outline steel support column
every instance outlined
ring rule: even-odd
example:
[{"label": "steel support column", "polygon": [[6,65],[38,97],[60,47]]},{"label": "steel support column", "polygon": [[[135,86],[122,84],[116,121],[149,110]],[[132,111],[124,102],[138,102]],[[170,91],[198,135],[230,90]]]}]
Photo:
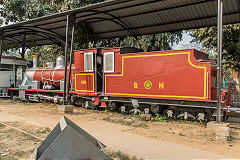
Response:
[{"label": "steel support column", "polygon": [[[69,62],[70,60],[69,69],[68,77],[67,90],[66,97],[66,101],[69,101],[69,90],[71,77],[72,65],[73,52],[74,46],[74,37],[75,29],[76,28],[72,27],[72,34],[71,45],[70,54],[70,58]],[[73,81],[72,84],[73,86]]]},{"label": "steel support column", "polygon": [[66,84],[67,70],[67,63],[68,65],[67,60],[68,45],[69,40],[68,42],[68,40],[69,32],[68,34],[69,30],[69,15],[67,15],[66,30],[66,35],[65,50],[65,65],[64,80],[64,84],[63,99],[63,105],[66,105]]},{"label": "steel support column", "polygon": [[[67,87],[69,87],[69,85],[67,85],[67,73],[68,57],[68,48],[69,42],[68,37],[69,39],[69,34],[70,30],[72,30],[74,28],[76,20],[76,15],[74,14],[72,15],[67,15],[66,30],[66,35],[65,50],[65,65],[64,80],[64,84],[63,99],[63,105],[66,105],[67,103],[67,97],[66,90],[67,92]],[[70,63],[71,65],[71,62]]]},{"label": "steel support column", "polygon": [[3,40],[4,32],[2,31],[0,31],[0,69],[1,67],[1,60],[3,47]]},{"label": "steel support column", "polygon": [[23,35],[22,44],[22,50],[21,57],[24,58],[25,58],[25,54],[26,42],[26,35]]},{"label": "steel support column", "polygon": [[218,58],[217,73],[217,113],[216,122],[219,123],[221,122],[221,113],[222,109],[221,98],[222,78],[221,73],[222,75],[222,36],[223,38],[222,33],[223,21],[222,23],[223,17],[223,0],[218,0],[218,24],[217,43]]}]

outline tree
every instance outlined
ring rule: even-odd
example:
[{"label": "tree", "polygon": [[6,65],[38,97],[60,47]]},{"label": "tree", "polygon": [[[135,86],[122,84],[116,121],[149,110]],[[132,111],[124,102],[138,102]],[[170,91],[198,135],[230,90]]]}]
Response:
[{"label": "tree", "polygon": [[2,24],[4,21],[6,25],[7,24],[10,22],[15,22],[24,20],[25,15],[25,11],[24,7],[26,4],[26,2],[25,1],[17,0],[2,0],[4,1],[0,1],[0,5],[2,5],[2,7],[0,9],[0,17]]},{"label": "tree", "polygon": [[44,45],[46,46],[41,46],[33,47],[28,51],[26,56],[26,60],[31,61],[32,59],[32,55],[38,55],[39,59],[39,65],[42,65],[43,63],[50,62],[55,62],[57,57],[61,55],[63,55],[64,51],[65,50],[61,47],[57,45]]},{"label": "tree", "polygon": [[[124,46],[135,47],[141,49],[145,51],[160,50],[167,50],[171,49],[171,44],[179,42],[182,38],[182,32],[166,33],[157,34],[151,35],[146,35],[134,37],[118,38],[105,40],[101,40],[98,35],[93,34],[93,31],[88,23],[80,23],[76,25],[75,45],[75,49],[93,47],[117,47]],[[62,12],[63,11],[80,7],[94,3],[101,2],[105,0],[24,0],[26,1],[18,0],[4,0],[0,3],[3,7],[0,10],[1,18],[6,24],[10,22],[16,22],[30,19],[50,14]],[[56,55],[52,57],[57,57],[58,53],[55,51],[60,51],[59,46],[55,45],[51,46],[39,47],[34,47],[28,52],[29,56],[33,54],[37,54],[41,53],[40,58],[42,57],[42,62],[46,62],[45,58],[51,59],[51,57],[45,55],[51,52]],[[65,52],[61,52],[62,55]]]},{"label": "tree", "polygon": [[144,51],[153,51],[166,50],[170,50],[172,49],[171,46],[172,45],[181,41],[182,39],[182,32],[180,31],[181,32],[166,33],[162,33],[150,35],[137,36],[136,38],[134,37],[129,36],[124,38],[117,38],[109,40],[102,40],[90,42],[90,46],[88,47],[124,47],[122,46],[129,47],[135,47]]},{"label": "tree", "polygon": [[[240,69],[240,26],[239,24],[236,24],[232,25],[227,25],[223,27],[223,59],[224,67],[233,69],[238,70]],[[207,27],[209,28],[204,28],[193,30],[191,30],[191,35],[196,38],[195,39],[194,41],[200,41],[204,47],[205,47],[215,50],[213,51],[217,51],[217,28],[215,27]]]},{"label": "tree", "polygon": [[76,49],[81,48],[88,48],[89,46],[89,42],[94,41],[100,40],[99,39],[98,35],[94,34],[92,29],[88,23],[79,23],[77,24],[76,25],[75,37],[74,41],[75,43],[75,47]]}]

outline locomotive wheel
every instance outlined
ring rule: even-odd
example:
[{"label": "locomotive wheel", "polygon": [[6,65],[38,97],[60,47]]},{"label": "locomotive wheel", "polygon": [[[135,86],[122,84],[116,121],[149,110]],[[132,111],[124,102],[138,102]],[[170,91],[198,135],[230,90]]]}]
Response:
[{"label": "locomotive wheel", "polygon": [[84,101],[80,99],[76,99],[78,100],[75,100],[75,105],[80,106],[82,106],[83,102]]},{"label": "locomotive wheel", "polygon": [[155,114],[159,113],[160,107],[157,105],[151,105],[150,107],[150,111]]},{"label": "locomotive wheel", "polygon": [[176,119],[177,115],[178,115],[178,111],[176,110],[172,110],[170,109],[172,112],[172,118],[171,116],[169,117],[168,112],[169,109],[165,109],[163,112],[163,115],[169,118],[170,118]]},{"label": "locomotive wheel", "polygon": [[214,119],[212,115],[213,115],[213,113],[210,109],[206,109],[205,112],[205,121],[209,121],[214,120]]},{"label": "locomotive wheel", "polygon": [[111,111],[117,111],[117,107],[118,108],[116,103],[114,102],[110,103],[107,105],[107,108]]},{"label": "locomotive wheel", "polygon": [[96,108],[95,104],[94,106],[93,103],[90,101],[84,101],[83,106],[83,107],[88,109],[92,109],[92,110]]}]

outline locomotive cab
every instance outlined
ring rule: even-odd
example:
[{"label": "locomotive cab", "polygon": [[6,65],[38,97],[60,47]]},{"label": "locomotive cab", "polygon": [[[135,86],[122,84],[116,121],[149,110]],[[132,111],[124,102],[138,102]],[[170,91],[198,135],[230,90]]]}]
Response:
[{"label": "locomotive cab", "polygon": [[81,49],[83,50],[78,50],[74,51],[74,55],[75,59],[74,58],[75,72],[75,91],[81,93],[94,93],[96,94],[102,91],[102,70],[103,66],[102,64],[103,62],[101,52],[100,54],[101,49]]}]

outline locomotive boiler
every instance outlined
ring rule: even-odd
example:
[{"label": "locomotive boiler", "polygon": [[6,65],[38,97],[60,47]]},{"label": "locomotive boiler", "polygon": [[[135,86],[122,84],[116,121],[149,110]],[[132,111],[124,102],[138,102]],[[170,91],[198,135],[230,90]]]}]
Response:
[{"label": "locomotive boiler", "polygon": [[[74,51],[74,63],[72,66],[69,89],[70,103],[92,108],[97,107],[106,107],[123,112],[135,112],[143,111],[155,114],[160,113],[169,117],[178,118],[205,120],[209,120],[213,118],[216,108],[217,81],[215,61],[208,59],[208,55],[193,49],[145,52],[135,48],[122,47],[120,48],[104,48],[82,49]],[[37,67],[37,57],[33,57],[34,66],[26,71],[24,81],[20,87],[9,89],[13,96],[18,96],[24,99],[36,101],[40,101],[44,99],[51,100],[57,103],[62,103],[63,99],[64,60],[63,57],[58,57],[56,61],[56,67],[51,62],[45,67]],[[222,89],[222,112],[227,114],[227,106],[231,105],[230,93],[230,89]]]},{"label": "locomotive boiler", "polygon": [[[61,90],[63,86],[64,74],[64,57],[62,56],[57,57],[56,62],[57,63],[51,62],[47,62],[45,67],[38,67],[38,57],[37,55],[33,55],[33,67],[28,69],[27,70],[25,73],[24,80],[21,86],[19,87],[25,87],[33,89],[53,90]],[[74,67],[73,66],[72,71],[74,71]],[[56,67],[55,65],[56,63]]]}]

